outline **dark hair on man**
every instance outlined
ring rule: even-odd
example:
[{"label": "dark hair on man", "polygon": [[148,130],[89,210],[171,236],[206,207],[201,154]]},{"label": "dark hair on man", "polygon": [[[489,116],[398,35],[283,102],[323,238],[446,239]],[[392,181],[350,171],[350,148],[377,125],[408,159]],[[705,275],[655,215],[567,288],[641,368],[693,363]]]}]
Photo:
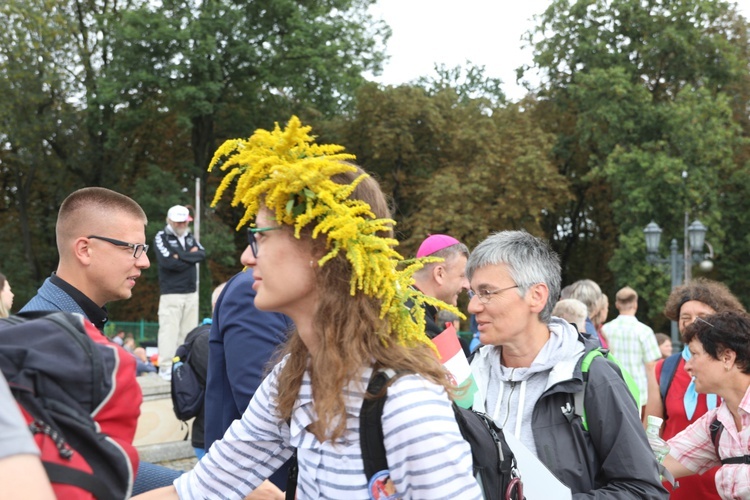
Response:
[{"label": "dark hair on man", "polygon": [[706,353],[712,358],[718,360],[726,349],[730,349],[736,353],[735,363],[743,373],[750,374],[750,316],[743,312],[733,311],[726,311],[721,313],[708,316],[704,318],[698,318],[692,323],[686,327],[684,334],[685,342],[689,343],[694,339],[700,341]]},{"label": "dark hair on man", "polygon": [[673,321],[678,321],[682,305],[689,301],[697,301],[705,304],[712,308],[716,313],[721,313],[727,311],[736,311],[745,312],[745,308],[740,302],[730,291],[727,286],[722,283],[702,278],[698,278],[673,289],[665,305],[664,313],[667,318]]}]

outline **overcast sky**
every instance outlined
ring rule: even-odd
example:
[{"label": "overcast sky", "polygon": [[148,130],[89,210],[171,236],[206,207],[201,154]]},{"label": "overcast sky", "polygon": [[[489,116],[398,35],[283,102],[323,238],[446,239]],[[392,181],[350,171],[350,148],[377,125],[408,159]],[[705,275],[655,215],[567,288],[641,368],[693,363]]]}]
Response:
[{"label": "overcast sky", "polygon": [[[392,35],[387,46],[387,53],[391,58],[386,64],[382,75],[374,78],[378,82],[395,85],[408,82],[424,75],[434,75],[434,65],[443,63],[450,67],[463,66],[467,60],[486,67],[486,75],[502,79],[504,83],[503,89],[510,100],[517,100],[525,95],[525,90],[516,83],[515,69],[532,61],[530,48],[522,49],[521,36],[535,26],[532,16],[543,13],[551,1],[547,0],[426,0],[379,0],[371,11],[376,18],[382,18],[392,28]],[[747,18],[750,14],[750,0],[738,0],[738,5]]]}]

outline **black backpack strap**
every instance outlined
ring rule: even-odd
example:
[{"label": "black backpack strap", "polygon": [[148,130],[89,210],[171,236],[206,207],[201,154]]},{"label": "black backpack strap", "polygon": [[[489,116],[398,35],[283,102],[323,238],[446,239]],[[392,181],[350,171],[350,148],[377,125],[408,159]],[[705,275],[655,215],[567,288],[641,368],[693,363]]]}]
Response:
[{"label": "black backpack strap", "polygon": [[719,421],[717,417],[714,418],[709,427],[711,439],[715,449],[716,455],[720,460],[723,465],[730,464],[750,464],[750,455],[746,455],[726,458],[722,459],[719,453],[719,441],[724,429],[724,425]]},{"label": "black backpack strap", "polygon": [[709,428],[710,432],[711,440],[714,446],[716,452],[717,458],[719,455],[719,440],[724,428],[723,424],[718,420],[715,416],[714,419],[711,423]]},{"label": "black backpack strap", "polygon": [[104,482],[94,475],[58,464],[46,462],[42,462],[51,483],[64,484],[78,487],[93,494],[99,500],[116,499],[111,490]]},{"label": "black backpack strap", "polygon": [[659,381],[659,385],[662,402],[664,403],[667,394],[675,375],[679,362],[682,357],[682,353],[677,353],[667,357],[663,363]]},{"label": "black backpack strap", "polygon": [[298,475],[298,467],[297,450],[295,449],[293,454],[289,461],[289,465],[287,481],[287,485],[285,493],[285,500],[295,500],[297,487]]},{"label": "black backpack strap", "polygon": [[377,473],[388,469],[382,426],[382,415],[386,397],[377,397],[395,374],[393,370],[374,372],[367,387],[367,392],[370,397],[364,397],[360,413],[360,443],[365,474],[368,481]]},{"label": "black backpack strap", "polygon": [[[383,440],[382,421],[382,413],[386,397],[377,397],[395,373],[392,369],[373,373],[367,388],[367,393],[373,397],[364,397],[360,413],[360,443],[365,472],[368,482],[377,472],[388,469],[386,454]],[[298,468],[297,449],[294,453],[289,463],[289,470],[285,500],[295,500],[298,477]]]}]

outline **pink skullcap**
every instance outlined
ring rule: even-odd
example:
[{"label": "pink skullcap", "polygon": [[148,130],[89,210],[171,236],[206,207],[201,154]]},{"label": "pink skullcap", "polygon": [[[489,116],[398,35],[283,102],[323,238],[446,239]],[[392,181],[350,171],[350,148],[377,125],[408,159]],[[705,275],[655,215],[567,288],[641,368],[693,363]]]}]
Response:
[{"label": "pink skullcap", "polygon": [[420,246],[415,257],[419,258],[431,255],[443,249],[460,243],[458,240],[450,236],[442,234],[435,234],[427,237]]}]

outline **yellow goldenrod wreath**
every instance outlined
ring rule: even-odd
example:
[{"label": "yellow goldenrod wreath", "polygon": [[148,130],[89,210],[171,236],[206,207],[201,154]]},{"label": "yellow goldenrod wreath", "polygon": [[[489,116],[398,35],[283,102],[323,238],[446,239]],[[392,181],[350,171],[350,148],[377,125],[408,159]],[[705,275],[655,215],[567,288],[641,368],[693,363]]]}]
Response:
[{"label": "yellow goldenrod wreath", "polygon": [[[312,224],[312,238],[325,235],[327,252],[318,262],[320,267],[343,251],[353,270],[350,282],[350,293],[354,295],[360,291],[381,301],[381,318],[387,317],[388,330],[404,345],[431,344],[424,334],[424,308],[418,306],[428,303],[460,314],[458,310],[413,288],[413,274],[426,263],[442,259],[427,258],[406,262],[394,248],[398,243],[396,239],[379,236],[377,232],[390,230],[396,221],[376,218],[367,202],[348,198],[367,173],[362,175],[349,185],[337,184],[330,179],[333,175],[357,169],[347,161],[355,159],[354,155],[343,153],[344,146],[330,144],[316,145],[309,126],[303,126],[297,116],[292,116],[284,130],[276,124],[273,131],[258,129],[250,138],[228,140],[215,152],[208,171],[217,166],[226,173],[212,202],[214,207],[229,187],[236,181],[231,206],[244,205],[245,212],[237,227],[241,228],[254,219],[263,203],[274,214],[278,223],[294,226],[294,237],[299,238],[301,229]],[[406,307],[407,302],[413,303],[415,307]]]}]

